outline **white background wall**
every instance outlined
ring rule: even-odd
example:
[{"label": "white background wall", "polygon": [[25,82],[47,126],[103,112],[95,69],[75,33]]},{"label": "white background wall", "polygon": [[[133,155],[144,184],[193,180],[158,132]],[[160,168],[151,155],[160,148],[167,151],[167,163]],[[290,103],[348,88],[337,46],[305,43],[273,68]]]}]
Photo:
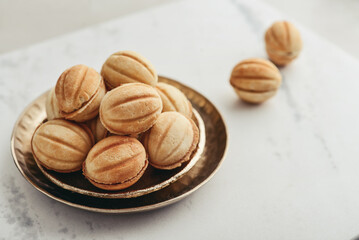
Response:
[{"label": "white background wall", "polygon": [[[78,0],[63,0],[59,1],[49,0],[0,0],[0,53],[10,51],[22,47],[84,27],[91,25],[160,4],[169,4],[172,2],[181,0]],[[280,10],[292,18],[338,45],[348,53],[359,58],[359,0],[261,0]]]},{"label": "white background wall", "polygon": [[25,46],[81,28],[121,16],[127,14],[160,4],[175,1],[173,0],[29,0],[0,0],[0,53],[13,50]]}]

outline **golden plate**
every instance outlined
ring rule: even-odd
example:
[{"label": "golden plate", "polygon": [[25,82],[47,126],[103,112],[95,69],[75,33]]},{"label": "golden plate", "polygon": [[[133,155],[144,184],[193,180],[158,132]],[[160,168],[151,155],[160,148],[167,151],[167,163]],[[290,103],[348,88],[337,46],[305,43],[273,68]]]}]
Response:
[{"label": "golden plate", "polygon": [[218,169],[224,158],[227,146],[227,132],[225,124],[220,114],[210,101],[194,90],[176,81],[159,76],[159,81],[168,83],[180,89],[186,95],[193,105],[196,122],[200,129],[201,138],[198,148],[191,161],[180,168],[170,171],[163,171],[149,168],[144,178],[152,181],[146,185],[144,180],[127,189],[117,192],[106,192],[92,186],[81,176],[80,172],[69,174],[59,174],[55,172],[39,168],[34,160],[31,151],[30,140],[37,125],[44,121],[46,117],[45,105],[46,93],[40,96],[28,106],[20,116],[14,127],[11,142],[11,148],[14,161],[22,175],[37,189],[48,196],[54,199],[71,206],[98,212],[116,213],[133,212],[153,209],[171,204],[189,195],[210,179]]},{"label": "golden plate", "polygon": [[[58,186],[71,191],[95,197],[104,198],[129,198],[142,196],[161,189],[178,180],[194,166],[201,156],[205,145],[205,130],[204,123],[198,112],[194,108],[193,113],[193,119],[199,129],[200,137],[197,148],[191,156],[191,160],[185,163],[180,167],[172,170],[159,170],[153,167],[149,164],[143,176],[135,184],[128,188],[117,191],[108,191],[100,189],[91,184],[84,176],[81,171],[70,173],[60,173],[44,168],[39,162],[35,160],[39,168],[46,177]],[[41,106],[45,106],[45,102],[48,91],[39,97],[39,103]]]}]

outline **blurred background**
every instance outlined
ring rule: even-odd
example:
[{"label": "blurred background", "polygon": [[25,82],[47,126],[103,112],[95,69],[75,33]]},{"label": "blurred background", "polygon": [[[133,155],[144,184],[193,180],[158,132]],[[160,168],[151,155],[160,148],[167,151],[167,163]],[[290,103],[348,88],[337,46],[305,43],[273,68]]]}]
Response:
[{"label": "blurred background", "polygon": [[[71,0],[52,1],[44,0],[34,0],[30,1],[20,0],[0,0],[0,54],[20,48],[85,27],[158,5],[171,3],[179,0],[79,0],[75,1]],[[359,27],[357,23],[359,22],[359,0],[261,0],[274,7],[335,44],[354,57],[359,58]]]}]

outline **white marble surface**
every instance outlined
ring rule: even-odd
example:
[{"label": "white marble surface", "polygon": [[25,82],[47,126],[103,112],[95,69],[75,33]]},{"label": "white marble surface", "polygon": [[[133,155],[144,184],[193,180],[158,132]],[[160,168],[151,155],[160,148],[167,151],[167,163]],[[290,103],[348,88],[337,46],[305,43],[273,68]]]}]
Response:
[{"label": "white marble surface", "polygon": [[[0,0],[0,54],[22,47],[28,46],[37,42],[42,41],[88,26],[112,19],[160,4],[164,4],[179,0],[79,0],[75,1],[71,0],[56,1],[55,5],[53,1],[45,0],[33,0],[29,1],[9,0]],[[261,0],[272,6],[301,23],[338,46],[359,60],[359,28],[357,27],[359,23],[359,0],[285,0]]]},{"label": "white marble surface", "polygon": [[[264,31],[274,20],[288,18],[280,13],[257,1],[231,0],[201,0],[191,1],[187,0],[159,7],[89,28],[20,50],[0,56],[0,110],[3,116],[0,126],[1,135],[0,190],[0,238],[5,239],[226,239],[276,239],[350,239],[359,233],[359,176],[358,171],[359,113],[357,109],[359,104],[358,88],[359,62],[325,40],[317,36],[296,22],[303,36],[304,48],[300,57],[288,67],[282,68],[283,84],[275,98],[260,106],[247,105],[239,101],[228,83],[228,79],[232,68],[238,61],[250,57],[265,57],[263,38]],[[84,63],[99,70],[106,57],[113,52],[121,49],[129,49],[137,51],[150,59],[160,74],[179,80],[204,94],[218,107],[227,122],[230,135],[228,155],[222,167],[212,180],[192,195],[176,204],[159,210],[129,215],[110,215],[88,212],[70,207],[50,199],[33,188],[20,174],[13,163],[9,149],[9,141],[13,124],[27,103],[55,84],[56,79],[65,68],[78,63]]]}]

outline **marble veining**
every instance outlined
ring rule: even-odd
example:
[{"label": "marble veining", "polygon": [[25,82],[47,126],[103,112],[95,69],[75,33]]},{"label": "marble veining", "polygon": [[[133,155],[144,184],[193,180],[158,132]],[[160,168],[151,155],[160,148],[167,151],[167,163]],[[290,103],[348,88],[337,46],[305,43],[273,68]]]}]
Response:
[{"label": "marble veining", "polygon": [[295,120],[295,121],[299,122],[302,120],[302,116],[298,109],[297,103],[292,94],[292,91],[289,84],[287,83],[285,75],[282,75],[282,82],[281,87],[286,97],[286,103],[287,103],[289,108],[293,111],[293,116]]},{"label": "marble veining", "polygon": [[331,165],[332,165],[333,169],[338,170],[338,168],[333,159],[333,158],[330,148],[329,148],[325,139],[322,135],[322,134],[317,133],[313,133],[313,134],[318,140],[321,144],[323,148],[327,155],[327,157],[330,161]]},{"label": "marble veining", "polygon": [[2,184],[3,189],[5,189],[4,193],[6,197],[7,201],[6,205],[0,204],[2,205],[2,209],[1,213],[6,220],[7,224],[16,226],[17,229],[22,229],[22,231],[14,231],[13,233],[16,238],[23,239],[38,239],[38,223],[34,216],[30,216],[29,211],[30,211],[29,207],[27,203],[27,199],[24,192],[22,192],[20,187],[16,184],[14,176],[10,176],[8,180]]},{"label": "marble veining", "polygon": [[261,22],[253,12],[256,9],[254,9],[247,5],[243,2],[236,0],[229,0],[235,7],[239,12],[246,20],[247,24],[250,26],[252,31],[257,35],[262,37],[264,28],[263,25],[264,25],[263,22]]}]

